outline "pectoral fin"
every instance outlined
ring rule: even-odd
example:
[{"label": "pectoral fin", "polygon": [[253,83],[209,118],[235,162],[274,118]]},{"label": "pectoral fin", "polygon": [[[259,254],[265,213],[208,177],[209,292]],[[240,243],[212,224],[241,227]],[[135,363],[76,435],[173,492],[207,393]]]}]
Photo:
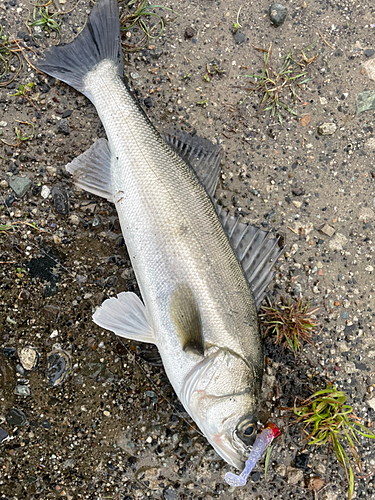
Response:
[{"label": "pectoral fin", "polygon": [[192,291],[188,285],[182,284],[177,287],[170,297],[169,309],[172,320],[175,326],[184,351],[191,351],[203,357],[204,352],[204,341],[199,309],[197,302]]},{"label": "pectoral fin", "polygon": [[113,332],[117,335],[130,339],[143,342],[155,343],[155,338],[153,330],[147,318],[146,308],[137,295],[131,292],[121,292],[117,298],[113,297],[104,301],[100,308],[93,314],[93,321],[98,325]]},{"label": "pectoral fin", "polygon": [[91,193],[105,198],[109,201],[113,201],[113,190],[111,184],[111,155],[107,139],[101,138],[96,141],[89,149],[76,158],[70,163],[65,166],[66,170],[73,174],[76,186]]}]

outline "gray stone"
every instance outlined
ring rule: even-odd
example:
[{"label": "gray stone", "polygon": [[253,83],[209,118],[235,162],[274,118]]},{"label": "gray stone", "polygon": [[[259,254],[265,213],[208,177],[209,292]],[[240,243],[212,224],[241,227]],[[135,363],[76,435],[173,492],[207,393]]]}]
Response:
[{"label": "gray stone", "polygon": [[169,488],[165,490],[163,495],[165,500],[177,500],[179,497],[176,491],[170,487]]},{"label": "gray stone", "polygon": [[281,4],[277,3],[274,3],[270,8],[269,13],[271,22],[276,26],[279,26],[283,24],[287,15],[287,8]]},{"label": "gray stone", "polygon": [[31,395],[31,393],[30,388],[26,385],[18,385],[15,387],[14,394],[26,397]]},{"label": "gray stone", "polygon": [[8,432],[1,428],[0,429],[0,444],[7,440],[9,437],[9,436]]},{"label": "gray stone", "polygon": [[52,196],[55,209],[59,214],[64,215],[68,215],[69,213],[69,198],[67,193],[65,189],[54,186],[51,191]]},{"label": "gray stone", "polygon": [[61,133],[65,135],[70,135],[70,127],[69,127],[67,119],[62,119],[58,122],[57,127],[58,134],[59,133]]},{"label": "gray stone", "polygon": [[42,310],[47,320],[57,323],[60,313],[60,309],[58,306],[51,304],[47,304]]},{"label": "gray stone", "polygon": [[65,380],[71,368],[71,358],[69,354],[61,349],[57,348],[48,354],[47,359],[48,367],[47,365],[46,377],[48,381],[51,386],[55,387],[62,384]]},{"label": "gray stone", "polygon": [[293,468],[289,467],[291,468],[288,468],[287,480],[288,484],[295,485],[301,481],[302,481],[304,476],[302,470],[297,469]]},{"label": "gray stone", "polygon": [[17,408],[13,408],[7,413],[6,418],[7,422],[9,426],[16,427],[26,425],[27,421],[27,417],[23,411]]},{"label": "gray stone", "polygon": [[154,48],[150,50],[150,55],[152,59],[158,59],[162,56],[163,52],[163,49],[159,48]]},{"label": "gray stone", "polygon": [[234,35],[233,36],[236,43],[237,44],[239,45],[246,41],[246,37],[243,33],[238,30],[234,33]]},{"label": "gray stone", "polygon": [[19,198],[23,197],[31,186],[32,183],[31,180],[26,177],[14,176],[9,178],[9,184],[15,193]]},{"label": "gray stone", "polygon": [[365,55],[366,57],[370,57],[374,55],[374,50],[372,49],[366,49],[365,51]]},{"label": "gray stone", "polygon": [[361,93],[357,95],[356,105],[357,113],[359,113],[370,110],[375,110],[375,91],[366,91]]}]

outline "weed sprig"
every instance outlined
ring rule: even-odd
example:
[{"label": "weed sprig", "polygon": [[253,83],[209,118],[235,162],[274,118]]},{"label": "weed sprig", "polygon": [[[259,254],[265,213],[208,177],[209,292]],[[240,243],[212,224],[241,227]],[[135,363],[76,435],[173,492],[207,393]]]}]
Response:
[{"label": "weed sprig", "polygon": [[61,32],[62,12],[58,12],[52,13],[49,11],[48,4],[40,5],[39,1],[34,7],[32,17],[30,12],[26,21],[26,25],[32,35],[30,28],[39,26],[44,27],[47,32],[56,31],[58,35],[58,44],[61,39]]},{"label": "weed sprig", "polygon": [[11,61],[14,57],[18,59],[18,67],[14,73],[11,79],[6,81],[0,82],[0,87],[6,86],[14,80],[16,79],[20,72],[22,67],[22,61],[17,47],[14,42],[10,41],[8,37],[3,33],[3,28],[0,23],[0,79],[4,77],[8,72],[10,67]]},{"label": "weed sprig", "polygon": [[17,96],[25,98],[37,111],[37,108],[30,98],[30,94],[31,90],[34,86],[34,82],[30,82],[26,85],[20,84],[18,90],[14,93],[9,95],[12,96]]},{"label": "weed sprig", "polygon": [[[360,471],[361,469],[356,443],[359,444],[358,435],[375,440],[375,434],[368,430],[365,426],[360,423],[358,417],[354,416],[352,406],[345,404],[347,399],[345,395],[342,391],[338,391],[330,382],[325,389],[315,392],[312,396],[301,402],[301,406],[294,405],[293,412],[297,417],[295,423],[301,423],[305,424],[303,430],[309,445],[321,446],[327,444],[329,453],[331,445],[336,458],[340,464],[344,469],[349,485],[348,492],[348,500],[352,498],[354,487],[354,474],[349,455],[353,458]],[[349,451],[345,451],[343,443],[347,446]]]},{"label": "weed sprig", "polygon": [[[131,44],[123,42],[122,44],[126,50],[131,52],[138,51],[148,45],[151,39],[157,39],[163,34],[165,27],[165,22],[162,16],[154,12],[153,9],[160,9],[167,10],[174,13],[173,9],[160,5],[148,5],[148,0],[130,0],[127,4],[127,13],[124,13],[120,18],[121,31],[128,31],[137,25],[145,35],[137,43]],[[152,20],[156,21],[156,24],[152,24]]]},{"label": "weed sprig", "polygon": [[282,296],[279,303],[275,302],[273,306],[269,300],[269,306],[263,306],[260,311],[260,316],[265,327],[265,335],[269,332],[275,334],[275,344],[283,344],[283,348],[286,347],[290,349],[295,356],[301,345],[301,341],[306,341],[312,345],[311,336],[320,324],[310,316],[317,312],[318,308],[310,309],[310,301],[304,304],[302,300],[295,301],[287,300]]},{"label": "weed sprig", "polygon": [[[251,94],[256,93],[262,96],[257,115],[263,112],[269,111],[272,119],[276,114],[281,125],[283,121],[281,112],[284,110],[293,115],[298,116],[298,113],[293,109],[299,99],[302,103],[302,99],[297,94],[297,88],[302,89],[302,85],[311,80],[310,78],[305,78],[307,74],[306,67],[310,64],[317,58],[318,54],[309,59],[305,54],[310,47],[300,51],[300,60],[296,62],[294,54],[290,50],[285,58],[279,71],[274,70],[271,65],[272,47],[272,42],[268,50],[256,47],[253,47],[258,51],[263,52],[263,70],[261,74],[254,74],[244,75],[245,77],[255,79],[255,81],[250,81],[252,87],[245,89],[250,91],[240,103],[241,105]],[[292,108],[287,104],[290,99],[294,102]]]},{"label": "weed sprig", "polygon": [[31,128],[31,133],[28,134],[23,132],[22,131],[20,127],[15,127],[14,130],[16,135],[17,141],[15,144],[11,144],[2,139],[1,140],[3,143],[9,146],[14,147],[18,147],[21,143],[25,141],[30,140],[34,137],[35,132],[35,128],[33,124],[34,123],[24,121],[16,120],[14,120],[21,124],[26,125],[30,128]]}]

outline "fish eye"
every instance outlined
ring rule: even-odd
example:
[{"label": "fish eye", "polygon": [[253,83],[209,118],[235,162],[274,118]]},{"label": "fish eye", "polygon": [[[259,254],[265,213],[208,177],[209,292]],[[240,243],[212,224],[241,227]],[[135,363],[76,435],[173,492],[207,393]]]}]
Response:
[{"label": "fish eye", "polygon": [[246,419],[240,422],[237,427],[236,432],[237,436],[247,445],[252,445],[256,437],[257,425],[252,419],[246,418]]}]

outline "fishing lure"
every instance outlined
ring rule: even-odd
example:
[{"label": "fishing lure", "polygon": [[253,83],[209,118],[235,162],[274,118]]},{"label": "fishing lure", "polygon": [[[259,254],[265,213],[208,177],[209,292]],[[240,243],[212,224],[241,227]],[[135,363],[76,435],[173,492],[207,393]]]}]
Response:
[{"label": "fishing lure", "polygon": [[271,423],[269,423],[258,436],[254,444],[251,452],[245,464],[245,468],[240,475],[232,474],[234,473],[229,472],[225,474],[225,481],[231,486],[236,487],[245,485],[248,477],[254,467],[264,451],[267,447],[273,440],[275,437],[279,436],[281,432],[277,426]]}]

